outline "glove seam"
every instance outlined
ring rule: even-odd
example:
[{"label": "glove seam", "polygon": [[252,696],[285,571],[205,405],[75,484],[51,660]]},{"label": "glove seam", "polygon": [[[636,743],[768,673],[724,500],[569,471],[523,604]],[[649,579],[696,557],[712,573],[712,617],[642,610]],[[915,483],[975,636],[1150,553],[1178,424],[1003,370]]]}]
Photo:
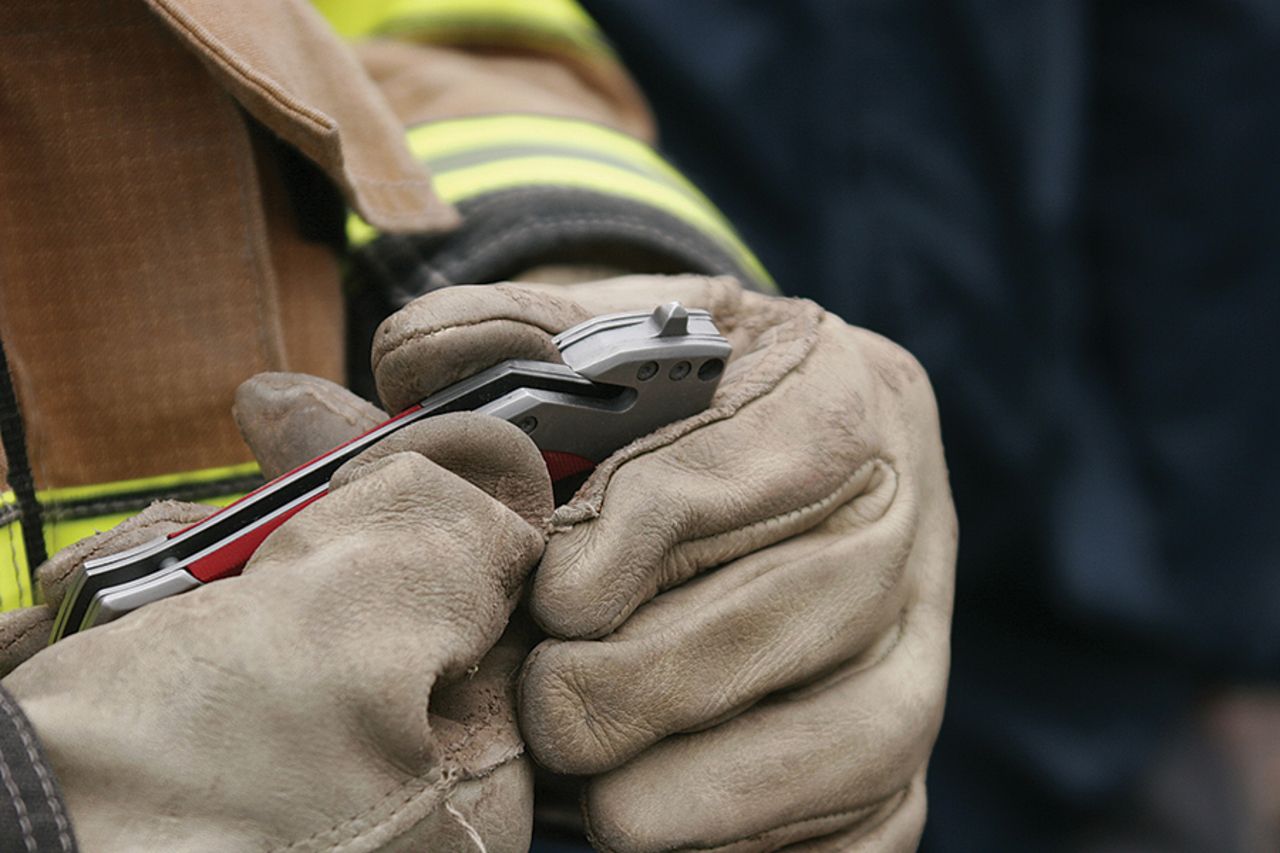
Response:
[{"label": "glove seam", "polygon": [[[401,783],[360,812],[311,835],[270,849],[269,853],[282,853],[304,849],[309,843],[321,841],[325,835],[339,836],[330,841],[332,853],[340,853],[378,830],[395,822],[405,808],[423,795],[434,792],[442,795],[460,780],[469,781],[487,777],[518,758],[525,751],[522,743],[483,772],[462,774],[455,768],[443,770],[435,782],[428,782],[425,775],[416,776]],[[351,831],[360,821],[408,788],[408,790],[387,816],[373,824],[356,829],[355,833],[344,839],[340,836]],[[434,812],[434,807],[412,823],[394,834],[392,838],[402,837]]]},{"label": "glove seam", "polygon": [[22,645],[24,640],[38,629],[42,629],[46,631],[51,630],[47,620],[43,620],[32,623],[0,646],[0,654],[7,653],[10,649]]},{"label": "glove seam", "polygon": [[547,334],[554,335],[555,331],[539,324],[531,322],[524,318],[503,316],[491,316],[484,319],[451,324],[447,326],[416,331],[399,339],[393,344],[379,352],[375,353],[372,363],[372,368],[376,373],[384,359],[409,344],[430,338],[451,330],[477,327],[492,323],[514,323],[531,328],[537,329]]},{"label": "glove seam", "polygon": [[[816,523],[820,523],[840,508],[872,491],[871,483],[866,484],[843,500],[839,500],[841,494],[860,478],[863,472],[872,467],[883,466],[893,473],[895,498],[900,475],[892,463],[883,456],[877,455],[865,460],[829,492],[805,505],[721,531],[673,543],[670,553],[674,555],[677,550],[722,538],[739,535],[746,531],[777,524],[822,508],[824,504],[837,502],[830,513],[822,516]],[[868,526],[884,518],[893,502],[891,497],[879,515],[865,520],[863,526]],[[734,559],[744,555],[731,552],[727,559]],[[753,553],[756,549],[745,553]]]},{"label": "glove seam", "polygon": [[[669,569],[681,551],[715,540],[740,536],[744,531],[782,524],[788,521],[817,511],[821,514],[808,529],[819,524],[839,509],[867,492],[865,488],[857,491],[841,500],[842,493],[858,480],[863,471],[879,464],[893,472],[895,480],[895,498],[899,475],[893,465],[882,456],[875,456],[865,461],[828,493],[808,504],[733,528],[693,539],[684,540],[673,543],[667,553],[668,559],[663,568]],[[611,617],[606,624],[604,633],[611,633],[624,621],[632,604],[626,601]],[[759,548],[753,548],[741,553],[732,550],[709,565],[717,565],[752,553]],[[880,515],[865,522],[869,525],[883,518],[893,502],[892,498]],[[679,584],[669,584],[658,589],[668,589]],[[830,505],[830,511],[823,513],[824,505]],[[695,577],[696,573],[685,580]]]},{"label": "glove seam", "polygon": [[[647,853],[682,853],[689,850],[698,853],[723,853],[744,842],[762,839],[772,833],[799,827],[805,824],[844,818],[849,818],[853,824],[840,831],[846,831],[863,818],[883,808],[894,799],[900,802],[888,811],[892,814],[905,799],[914,783],[914,779],[901,788],[870,804],[779,824],[754,834],[713,845],[686,845],[668,846],[653,850]],[[590,819],[588,802],[589,794],[584,792],[581,801],[585,829],[588,839],[599,853],[625,853],[620,849],[610,846],[597,835]]]}]

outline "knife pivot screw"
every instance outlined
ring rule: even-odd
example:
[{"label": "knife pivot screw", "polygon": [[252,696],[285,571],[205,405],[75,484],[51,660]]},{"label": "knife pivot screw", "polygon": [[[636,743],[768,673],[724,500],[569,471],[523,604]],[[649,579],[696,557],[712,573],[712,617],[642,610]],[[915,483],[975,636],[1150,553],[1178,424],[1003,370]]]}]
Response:
[{"label": "knife pivot screw", "polygon": [[538,423],[537,418],[531,415],[521,419],[516,423],[517,427],[527,434],[531,434],[537,427]]},{"label": "knife pivot screw", "polygon": [[699,379],[703,381],[710,381],[720,376],[724,368],[724,362],[722,359],[715,358],[705,361],[699,368],[697,374]]},{"label": "knife pivot screw", "polygon": [[692,369],[690,362],[686,361],[679,361],[671,369],[669,375],[670,379],[674,381],[678,381],[682,380],[688,376]]},{"label": "knife pivot screw", "polygon": [[639,368],[637,374],[638,381],[646,381],[654,377],[657,373],[659,369],[658,363],[654,361],[649,361],[642,364]]}]

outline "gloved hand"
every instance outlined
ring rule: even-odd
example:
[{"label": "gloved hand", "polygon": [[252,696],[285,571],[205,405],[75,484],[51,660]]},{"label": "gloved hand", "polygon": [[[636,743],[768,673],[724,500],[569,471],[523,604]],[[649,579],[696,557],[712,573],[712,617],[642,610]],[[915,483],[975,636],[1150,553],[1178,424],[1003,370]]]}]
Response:
[{"label": "gloved hand", "polygon": [[[527,851],[531,821],[532,777],[514,721],[514,676],[528,649],[528,626],[505,629],[527,573],[542,551],[541,527],[551,509],[550,484],[536,448],[518,429],[496,419],[461,413],[414,425],[338,470],[327,497],[296,515],[263,543],[242,575],[155,604],[36,653],[4,680],[32,722],[59,777],[79,840],[84,850],[467,850]],[[252,380],[238,397],[240,422],[270,476],[362,431],[384,416],[321,380],[273,375]],[[163,533],[208,511],[172,503],[155,507],[123,527],[55,557],[40,573],[52,595],[76,561]]]},{"label": "gloved hand", "polygon": [[567,287],[510,285],[442,290],[414,302],[382,325],[375,343],[374,362],[381,395],[397,408],[504,358],[553,356],[552,335],[596,313],[650,308],[672,299],[710,310],[735,350],[711,409],[638,440],[603,463],[570,503],[555,511],[551,536],[532,585],[530,610],[552,636],[531,654],[522,677],[520,723],[536,760],[555,772],[590,775],[583,810],[593,842],[604,851],[721,850],[913,850],[925,821],[925,767],[943,712],[957,532],[932,393],[921,366],[900,348],[806,302],[745,293],[729,279],[649,276]]}]

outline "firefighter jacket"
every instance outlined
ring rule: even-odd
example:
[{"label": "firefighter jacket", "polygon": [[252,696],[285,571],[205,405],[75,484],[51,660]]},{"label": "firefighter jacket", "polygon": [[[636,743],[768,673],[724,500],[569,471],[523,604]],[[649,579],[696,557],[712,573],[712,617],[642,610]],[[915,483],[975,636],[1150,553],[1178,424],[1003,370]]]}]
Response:
[{"label": "firefighter jacket", "polygon": [[[252,487],[260,478],[229,414],[237,384],[259,371],[300,371],[340,380],[368,363],[364,339],[378,317],[425,290],[454,283],[494,281],[549,261],[599,262],[637,272],[726,272],[765,286],[769,278],[711,204],[651,148],[654,132],[646,105],[592,21],[572,0],[381,0],[275,0],[40,0],[0,9],[0,355],[0,429],[5,453],[0,462],[0,610],[33,603],[29,571],[48,554],[165,498],[224,503]],[[354,302],[364,326],[349,317]]]}]

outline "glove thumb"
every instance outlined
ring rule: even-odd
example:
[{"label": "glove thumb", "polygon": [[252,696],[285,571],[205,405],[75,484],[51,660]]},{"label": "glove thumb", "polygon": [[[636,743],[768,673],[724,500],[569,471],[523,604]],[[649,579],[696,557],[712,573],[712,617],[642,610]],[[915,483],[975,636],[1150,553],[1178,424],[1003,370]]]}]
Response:
[{"label": "glove thumb", "polygon": [[388,418],[383,411],[333,382],[309,375],[292,373],[263,373],[246,380],[237,390],[233,411],[239,429],[260,465],[264,477],[272,479],[366,432]]}]

